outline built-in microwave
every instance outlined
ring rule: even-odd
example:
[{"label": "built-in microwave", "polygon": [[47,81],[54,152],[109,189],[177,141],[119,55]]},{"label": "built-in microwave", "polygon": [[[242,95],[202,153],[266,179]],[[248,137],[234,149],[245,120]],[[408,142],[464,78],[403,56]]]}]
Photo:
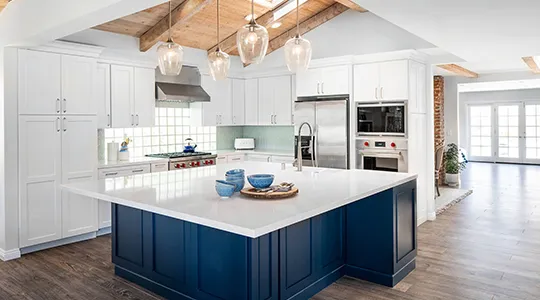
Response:
[{"label": "built-in microwave", "polygon": [[357,136],[406,136],[406,128],[407,108],[405,102],[398,102],[382,103],[357,103]]}]

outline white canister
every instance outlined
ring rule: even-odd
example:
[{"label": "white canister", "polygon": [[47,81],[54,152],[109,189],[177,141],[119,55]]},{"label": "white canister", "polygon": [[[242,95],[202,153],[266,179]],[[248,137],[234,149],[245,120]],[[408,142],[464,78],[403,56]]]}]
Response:
[{"label": "white canister", "polygon": [[121,161],[129,161],[129,151],[119,151],[118,154],[118,160]]},{"label": "white canister", "polygon": [[111,142],[107,144],[107,157],[108,161],[117,161],[118,159],[118,154],[119,144],[115,142]]}]

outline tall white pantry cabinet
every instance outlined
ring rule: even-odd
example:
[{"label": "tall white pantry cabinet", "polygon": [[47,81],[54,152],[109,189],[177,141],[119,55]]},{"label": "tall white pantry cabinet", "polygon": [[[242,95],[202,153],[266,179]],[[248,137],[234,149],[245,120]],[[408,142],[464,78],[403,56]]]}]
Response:
[{"label": "tall white pantry cabinet", "polygon": [[19,123],[18,134],[19,138],[19,203],[20,210],[19,243],[22,248],[96,231],[98,230],[98,202],[94,199],[61,192],[59,185],[84,180],[95,179],[97,175],[97,106],[94,93],[95,81],[97,70],[97,58],[74,55],[18,49],[18,101]]}]

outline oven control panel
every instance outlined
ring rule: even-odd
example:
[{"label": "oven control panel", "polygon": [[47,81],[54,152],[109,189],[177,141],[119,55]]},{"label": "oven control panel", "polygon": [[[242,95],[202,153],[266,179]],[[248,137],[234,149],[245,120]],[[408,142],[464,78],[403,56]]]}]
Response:
[{"label": "oven control panel", "polygon": [[376,139],[357,139],[357,144],[356,149],[375,149],[398,150],[407,150],[407,140],[403,139],[390,139],[386,140]]}]

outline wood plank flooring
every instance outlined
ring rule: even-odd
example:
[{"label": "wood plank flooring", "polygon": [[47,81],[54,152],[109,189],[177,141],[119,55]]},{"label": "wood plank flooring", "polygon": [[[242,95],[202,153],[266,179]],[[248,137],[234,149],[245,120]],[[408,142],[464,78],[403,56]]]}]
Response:
[{"label": "wood plank flooring", "polygon": [[[389,300],[456,299],[495,300],[540,299],[540,166],[496,165],[471,162],[463,175],[462,187],[474,189],[473,194],[438,217],[436,221],[423,224],[419,229],[419,254],[417,260],[417,268],[396,287],[389,288],[350,278],[342,278],[312,298],[316,300],[369,299]],[[21,259],[0,264],[0,299],[161,299],[151,293],[129,282],[115,276],[110,258],[110,238],[106,236],[87,241],[25,255]]]}]

